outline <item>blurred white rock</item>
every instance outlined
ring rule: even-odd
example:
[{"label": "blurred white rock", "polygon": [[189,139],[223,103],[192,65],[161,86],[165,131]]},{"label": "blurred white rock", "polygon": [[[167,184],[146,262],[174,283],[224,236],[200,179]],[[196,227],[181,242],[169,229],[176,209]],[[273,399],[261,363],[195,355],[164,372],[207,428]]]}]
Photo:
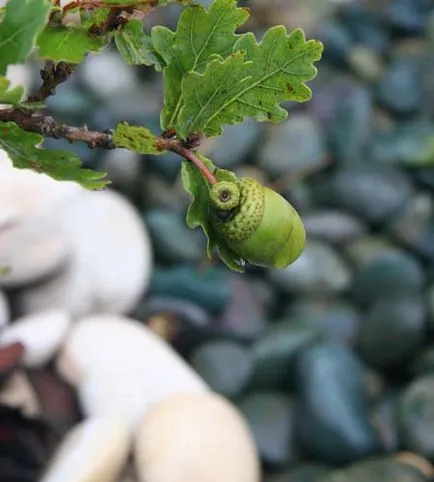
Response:
[{"label": "blurred white rock", "polygon": [[89,416],[112,415],[124,417],[135,431],[149,407],[171,394],[190,392],[205,392],[209,390],[205,383],[198,375],[167,343],[138,321],[115,315],[94,315],[77,321],[68,336],[62,349],[59,354],[57,364],[60,374],[73,385],[78,385],[77,390],[84,412]]},{"label": "blurred white rock", "polygon": [[186,394],[169,396],[149,410],[143,420],[135,443],[134,454],[137,471],[140,482],[259,482],[260,478],[259,460],[254,441],[245,421],[232,404],[219,395],[210,393]]},{"label": "blurred white rock", "polygon": [[126,198],[109,189],[97,192],[84,190],[69,203],[62,206],[55,215],[55,220],[64,238],[68,240],[71,252],[68,266],[55,277],[24,290],[18,296],[18,303],[23,314],[51,308],[64,308],[74,316],[105,312],[122,313],[129,312],[136,304],[148,286],[152,268],[152,254],[149,236],[141,218],[133,205]]},{"label": "blurred white rock", "polygon": [[28,367],[34,368],[45,364],[56,354],[65,338],[71,323],[70,315],[66,311],[60,310],[51,310],[32,314],[15,320],[14,323],[5,327],[0,334],[0,346],[4,346],[14,342],[20,342],[24,345],[25,349],[23,360],[23,364]]},{"label": "blurred white rock", "polygon": [[100,417],[88,419],[74,427],[66,436],[54,456],[46,472],[39,482],[115,482],[127,460],[131,445],[131,436],[125,423],[121,419]]},{"label": "blurred white rock", "polygon": [[[0,330],[9,322],[10,316],[10,312],[8,302],[5,295],[0,290]],[[1,265],[0,263],[0,267],[1,269]],[[2,274],[0,274],[1,278]]]}]

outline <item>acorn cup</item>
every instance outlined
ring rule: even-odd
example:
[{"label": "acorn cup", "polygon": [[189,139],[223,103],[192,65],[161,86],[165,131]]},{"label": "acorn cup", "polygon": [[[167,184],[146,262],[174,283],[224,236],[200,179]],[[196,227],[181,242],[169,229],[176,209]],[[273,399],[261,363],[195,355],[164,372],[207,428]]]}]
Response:
[{"label": "acorn cup", "polygon": [[220,181],[210,187],[210,205],[209,220],[219,240],[219,244],[224,245],[243,260],[251,264],[266,268],[274,267],[284,269],[296,260],[302,252],[305,244],[306,234],[301,218],[291,204],[275,191],[262,185],[254,179],[246,178],[237,178],[235,182],[227,181]]}]

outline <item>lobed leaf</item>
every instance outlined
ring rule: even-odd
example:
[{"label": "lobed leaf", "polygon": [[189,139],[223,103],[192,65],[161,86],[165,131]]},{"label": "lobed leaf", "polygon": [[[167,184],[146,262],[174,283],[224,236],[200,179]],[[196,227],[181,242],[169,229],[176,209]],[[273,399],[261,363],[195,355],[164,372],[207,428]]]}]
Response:
[{"label": "lobed leaf", "polygon": [[21,101],[24,94],[24,86],[18,86],[12,89],[9,89],[9,85],[10,83],[8,79],[0,74],[0,104],[5,104],[18,105]]},{"label": "lobed leaf", "polygon": [[[209,210],[210,202],[209,185],[207,181],[197,169],[188,161],[183,161],[181,168],[181,179],[185,190],[191,194],[192,200],[186,215],[186,225],[192,229],[199,227],[203,230],[207,240],[207,254],[210,259],[215,248],[217,248],[217,252],[222,261],[231,269],[240,272],[244,271],[242,260],[239,259],[237,255],[220,242],[209,221]],[[218,181],[230,181],[234,182],[236,178],[235,174],[226,170],[216,168],[210,160],[203,156],[198,155],[207,168],[214,174]]]},{"label": "lobed leaf", "polygon": [[156,71],[162,71],[165,64],[163,60],[154,47],[150,36],[144,33],[142,23],[138,20],[131,20],[126,24],[118,28],[115,34],[115,43],[119,52],[123,59],[127,64],[138,65],[155,65]]},{"label": "lobed leaf", "polygon": [[116,146],[120,148],[125,148],[141,154],[154,154],[158,155],[166,152],[158,146],[158,137],[153,134],[149,129],[142,127],[129,125],[127,122],[119,122],[116,127],[113,137],[113,141]]},{"label": "lobed leaf", "polygon": [[210,57],[215,56],[226,56],[231,52],[234,45],[241,35],[235,35],[235,30],[246,21],[249,15],[248,9],[238,8],[236,0],[214,0],[208,11],[201,5],[191,5],[184,10],[179,19],[176,32],[161,26],[154,27],[151,32],[152,41],[157,51],[167,64],[163,74],[164,94],[164,106],[161,116],[161,124],[163,129],[168,129],[175,126],[177,117],[183,105],[183,99],[181,91],[181,83],[184,75],[190,71],[204,72]]},{"label": "lobed leaf", "polygon": [[15,167],[25,169],[31,169],[38,172],[46,174],[57,180],[64,180],[77,182],[86,188],[93,189],[100,189],[106,186],[108,182],[103,180],[107,173],[97,172],[80,167],[80,159],[75,155],[69,152],[56,150],[47,150],[36,146],[42,142],[43,138],[41,135],[22,130],[19,126],[12,122],[0,123],[0,148],[6,151],[11,159]]},{"label": "lobed leaf", "polygon": [[25,62],[33,50],[38,36],[48,22],[49,15],[53,7],[51,0],[9,0],[6,4],[4,16],[0,28],[0,75],[5,75],[7,70],[7,66]]},{"label": "lobed leaf", "polygon": [[287,118],[287,111],[280,106],[280,102],[289,101],[303,102],[310,99],[312,94],[305,82],[314,78],[317,72],[314,62],[320,59],[323,48],[322,43],[315,40],[305,41],[304,32],[299,28],[288,35],[284,26],[275,26],[266,32],[261,42],[257,43],[254,35],[250,33],[243,36],[234,47],[235,52],[224,60],[216,59],[209,63],[204,73],[190,72],[183,78],[182,89],[183,105],[175,129],[183,138],[194,132],[201,132],[208,136],[221,135],[223,124],[234,124],[243,122],[246,117],[251,117],[258,121],[280,122]]},{"label": "lobed leaf", "polygon": [[102,37],[90,35],[84,27],[73,25],[68,27],[54,27],[48,26],[39,36],[37,40],[37,44],[39,48],[39,56],[45,59],[56,61],[64,61],[77,64],[81,63],[89,52],[97,52],[106,44],[106,40]]}]

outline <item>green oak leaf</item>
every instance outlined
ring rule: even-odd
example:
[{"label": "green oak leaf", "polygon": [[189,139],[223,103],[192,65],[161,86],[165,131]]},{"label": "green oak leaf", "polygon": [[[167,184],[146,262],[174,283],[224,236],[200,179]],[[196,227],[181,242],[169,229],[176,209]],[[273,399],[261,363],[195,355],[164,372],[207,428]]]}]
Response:
[{"label": "green oak leaf", "polygon": [[49,15],[53,7],[51,0],[9,0],[6,4],[3,20],[0,26],[0,75],[6,74],[8,64],[9,65],[24,63],[32,52],[38,36],[48,22]]},{"label": "green oak leaf", "polygon": [[138,20],[132,20],[117,29],[114,37],[117,48],[124,61],[128,64],[137,65],[155,65],[156,71],[162,71],[165,64],[163,60],[154,47],[150,36],[144,33],[142,23]]},{"label": "green oak leaf", "polygon": [[141,154],[155,154],[157,155],[162,154],[166,151],[158,146],[158,137],[153,134],[149,129],[142,127],[129,125],[127,122],[119,122],[116,127],[113,137],[113,141],[116,146],[120,148],[125,148]]},{"label": "green oak leaf", "polygon": [[[192,195],[192,200],[186,215],[186,225],[192,229],[199,227],[203,230],[207,240],[207,256],[211,259],[214,249],[217,248],[217,252],[222,261],[231,269],[240,272],[244,271],[242,260],[234,253],[220,242],[209,221],[209,209],[210,199],[208,182],[191,162],[183,160],[181,168],[181,179],[185,190]],[[210,172],[212,172],[218,181],[224,180],[234,182],[236,178],[235,174],[227,170],[216,168],[212,161],[203,156],[197,154]]]},{"label": "green oak leaf", "polygon": [[80,167],[81,161],[76,155],[69,152],[56,150],[50,150],[37,147],[44,139],[41,135],[22,130],[19,126],[12,122],[0,123],[0,148],[7,152],[13,163],[16,168],[29,169],[46,174],[57,180],[74,181],[89,189],[99,189],[104,188],[108,183],[102,179],[107,175],[105,173],[84,169]]},{"label": "green oak leaf", "polygon": [[201,132],[208,136],[221,135],[223,124],[234,124],[243,122],[247,116],[259,121],[281,122],[287,118],[287,111],[279,106],[280,102],[289,101],[303,102],[310,99],[312,94],[305,82],[313,79],[317,72],[314,62],[320,59],[323,48],[322,42],[314,40],[305,41],[304,32],[298,28],[288,35],[284,26],[275,26],[266,32],[261,42],[257,43],[254,35],[250,33],[243,35],[234,47],[234,53],[223,60],[215,59],[209,62],[204,73],[190,72],[185,75],[182,84],[182,95],[183,105],[175,129],[184,138],[194,132]]},{"label": "green oak leaf", "polygon": [[89,29],[92,25],[97,25],[99,26],[103,24],[110,12],[110,8],[97,8],[93,9],[81,9],[80,12],[81,23],[81,27]]},{"label": "green oak leaf", "polygon": [[18,105],[20,102],[24,94],[24,86],[18,86],[14,88],[9,90],[10,81],[4,76],[0,75],[0,104],[5,104]]},{"label": "green oak leaf", "polygon": [[37,44],[39,48],[39,56],[45,59],[56,61],[64,61],[79,64],[83,61],[87,53],[99,51],[107,42],[101,37],[89,35],[88,31],[80,26],[73,25],[68,27],[55,27],[47,26],[37,39]]},{"label": "green oak leaf", "polygon": [[190,71],[203,72],[212,56],[225,56],[231,52],[235,43],[241,36],[234,33],[237,28],[246,21],[249,15],[248,9],[238,8],[236,0],[215,0],[207,11],[202,5],[191,5],[184,10],[179,18],[176,33],[162,26],[154,27],[151,32],[151,37],[155,48],[167,64],[163,74],[164,96],[164,107],[161,114],[161,125],[164,130],[175,126],[177,117],[183,105],[183,98],[181,94],[181,83],[184,75]]}]

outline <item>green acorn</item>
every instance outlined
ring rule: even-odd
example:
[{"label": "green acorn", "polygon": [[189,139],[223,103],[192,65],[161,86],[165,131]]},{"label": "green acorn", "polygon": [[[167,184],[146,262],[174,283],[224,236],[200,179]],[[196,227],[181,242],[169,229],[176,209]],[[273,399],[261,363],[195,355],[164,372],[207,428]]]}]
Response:
[{"label": "green acorn", "polygon": [[262,185],[254,179],[246,178],[238,178],[235,182],[227,181],[221,181],[212,185],[210,189],[210,223],[218,236],[219,242],[224,245],[245,261],[255,265],[268,268],[275,267],[282,269],[294,262],[301,254],[305,245],[306,233],[300,217],[291,204],[276,192]]}]

